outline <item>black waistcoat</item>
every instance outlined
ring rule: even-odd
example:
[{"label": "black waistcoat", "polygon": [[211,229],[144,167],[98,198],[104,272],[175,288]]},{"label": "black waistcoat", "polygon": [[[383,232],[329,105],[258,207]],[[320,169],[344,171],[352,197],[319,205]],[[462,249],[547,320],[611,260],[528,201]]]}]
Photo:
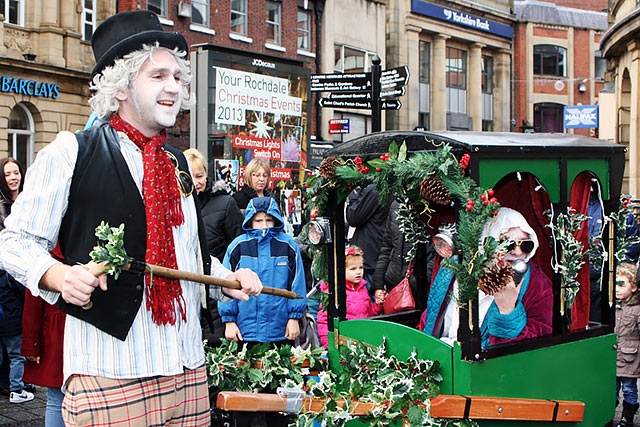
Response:
[{"label": "black waistcoat", "polygon": [[[76,134],[79,151],[71,184],[67,210],[62,222],[59,237],[60,248],[67,265],[90,262],[89,254],[97,242],[94,229],[103,221],[115,227],[125,223],[124,241],[127,254],[134,259],[144,261],[146,248],[146,218],[143,200],[121,152],[117,133],[110,125],[104,124]],[[108,288],[106,292],[97,287],[91,297],[93,305],[89,310],[70,304],[59,298],[58,307],[68,314],[88,322],[105,332],[121,340],[126,338],[143,299],[144,275],[124,270],[117,280],[108,275]],[[165,143],[164,149],[173,153],[178,160],[180,169],[188,171],[186,160],[181,152]],[[210,266],[205,244],[204,257],[206,274]],[[201,248],[204,240],[203,227],[199,227]],[[198,206],[194,196],[189,196]]]}]

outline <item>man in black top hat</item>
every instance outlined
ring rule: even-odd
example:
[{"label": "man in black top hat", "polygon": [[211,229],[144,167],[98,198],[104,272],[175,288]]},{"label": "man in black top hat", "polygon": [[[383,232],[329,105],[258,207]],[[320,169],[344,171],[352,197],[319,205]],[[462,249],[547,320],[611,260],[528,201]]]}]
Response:
[{"label": "man in black top hat", "polygon": [[[156,15],[148,11],[133,11],[111,16],[96,29],[92,41],[97,64],[92,73],[90,106],[102,123],[80,133],[60,132],[54,141],[41,151],[32,167],[21,198],[17,200],[0,236],[0,257],[3,267],[33,292],[68,313],[65,332],[63,417],[67,425],[166,425],[173,422],[198,426],[209,425],[209,400],[199,317],[203,291],[200,284],[125,271],[117,278],[91,275],[89,254],[96,243],[95,229],[103,220],[114,226],[125,225],[124,245],[129,256],[147,263],[198,273],[210,272],[211,276],[240,281],[242,290],[210,289],[214,297],[246,299],[261,292],[262,285],[256,274],[246,269],[231,273],[201,249],[197,207],[184,155],[166,143],[166,128],[173,126],[180,110],[190,105],[188,85],[191,78],[188,62],[184,58],[189,48],[182,34],[164,31]],[[48,253],[58,242],[65,263],[56,262]]]}]

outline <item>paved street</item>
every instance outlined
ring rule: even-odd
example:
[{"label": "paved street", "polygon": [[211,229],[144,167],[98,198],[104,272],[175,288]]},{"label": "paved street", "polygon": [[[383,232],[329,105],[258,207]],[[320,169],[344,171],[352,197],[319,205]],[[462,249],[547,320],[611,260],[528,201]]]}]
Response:
[{"label": "paved street", "polygon": [[47,393],[46,389],[42,387],[38,387],[35,393],[35,399],[29,402],[18,404],[13,404],[9,403],[9,398],[5,396],[0,396],[0,426],[27,427],[44,427],[44,418]]}]

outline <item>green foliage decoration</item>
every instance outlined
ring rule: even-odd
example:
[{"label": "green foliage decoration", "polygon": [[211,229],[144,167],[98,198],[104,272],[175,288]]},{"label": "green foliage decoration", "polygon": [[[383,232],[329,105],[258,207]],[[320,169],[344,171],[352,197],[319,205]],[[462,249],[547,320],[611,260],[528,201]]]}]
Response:
[{"label": "green foliage decoration", "polygon": [[[500,206],[491,189],[487,190],[480,188],[467,174],[470,154],[463,154],[460,159],[455,156],[450,145],[444,143],[435,150],[418,151],[409,156],[405,142],[399,145],[395,141],[390,144],[387,154],[364,162],[358,155],[352,159],[331,159],[336,172],[321,165],[319,169],[308,173],[306,184],[309,206],[321,217],[328,212],[328,189],[333,188],[345,193],[358,186],[363,186],[373,183],[380,194],[380,203],[386,203],[390,197],[396,197],[402,202],[398,217],[400,228],[410,243],[428,243],[434,227],[430,224],[435,202],[424,197],[419,185],[428,177],[433,177],[447,189],[454,205],[460,207],[456,223],[459,252],[459,258],[445,261],[447,265],[456,271],[459,288],[459,301],[464,302],[477,297],[477,285],[479,277],[492,266],[496,259],[495,250],[498,244],[489,242],[479,242],[484,223],[495,214]],[[327,263],[318,263],[317,278],[327,281],[328,276]],[[327,249],[324,245],[320,256],[326,256]]]},{"label": "green foliage decoration", "polygon": [[[342,368],[338,375],[328,370],[321,370],[317,378],[305,378],[311,370],[326,367],[326,352],[323,348],[312,350],[304,350],[286,345],[279,348],[266,344],[257,345],[248,350],[244,344],[240,349],[237,343],[223,340],[221,346],[213,348],[206,346],[206,363],[210,387],[215,387],[221,391],[242,391],[255,392],[267,387],[294,387],[304,389],[310,396],[326,400],[320,413],[300,411],[295,422],[296,427],[312,427],[315,420],[323,426],[340,427],[355,417],[348,410],[358,403],[372,402],[376,404],[373,411],[359,419],[371,426],[386,426],[405,418],[411,426],[451,425],[464,426],[475,426],[473,421],[432,419],[429,414],[429,399],[437,396],[442,378],[438,362],[420,359],[414,351],[405,362],[387,352],[385,339],[379,347],[363,345],[349,339],[340,349],[340,364]],[[338,399],[346,399],[344,407],[338,405]],[[303,367],[303,360],[309,360],[309,367]]]},{"label": "green foliage decoration", "polygon": [[128,256],[124,247],[124,223],[117,227],[112,227],[107,223],[103,221],[95,228],[95,235],[98,239],[98,243],[90,253],[91,260],[96,263],[107,262],[107,267],[105,273],[113,276],[117,279],[125,266],[133,262],[133,258]]},{"label": "green foliage decoration", "polygon": [[580,287],[580,283],[576,280],[580,269],[586,261],[585,256],[586,248],[576,239],[574,234],[580,229],[582,222],[588,220],[587,216],[576,212],[574,208],[568,207],[566,214],[560,213],[553,222],[551,210],[544,213],[550,218],[550,223],[545,226],[551,229],[554,241],[558,244],[560,251],[560,257],[555,252],[552,266],[555,273],[561,274],[562,287],[565,293],[565,306],[568,310],[573,304]]},{"label": "green foliage decoration", "polygon": [[632,245],[640,243],[640,238],[636,237],[627,237],[627,227],[626,219],[629,214],[633,213],[633,209],[631,203],[631,195],[625,194],[620,195],[620,201],[618,209],[610,214],[608,218],[610,220],[615,224],[615,232],[614,237],[616,250],[614,255],[617,263],[629,262],[626,257],[626,250]]}]

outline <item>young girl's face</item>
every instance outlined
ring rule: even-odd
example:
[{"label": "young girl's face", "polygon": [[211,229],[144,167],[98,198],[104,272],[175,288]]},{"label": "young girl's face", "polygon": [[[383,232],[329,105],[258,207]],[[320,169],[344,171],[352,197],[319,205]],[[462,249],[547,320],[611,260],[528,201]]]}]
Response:
[{"label": "young girl's face", "polygon": [[616,299],[620,301],[624,301],[628,299],[637,288],[635,284],[630,284],[629,280],[626,276],[618,275],[616,278]]},{"label": "young girl's face", "polygon": [[345,274],[346,281],[354,285],[359,284],[363,277],[364,272],[363,257],[361,256],[349,256],[346,261],[346,265]]}]

